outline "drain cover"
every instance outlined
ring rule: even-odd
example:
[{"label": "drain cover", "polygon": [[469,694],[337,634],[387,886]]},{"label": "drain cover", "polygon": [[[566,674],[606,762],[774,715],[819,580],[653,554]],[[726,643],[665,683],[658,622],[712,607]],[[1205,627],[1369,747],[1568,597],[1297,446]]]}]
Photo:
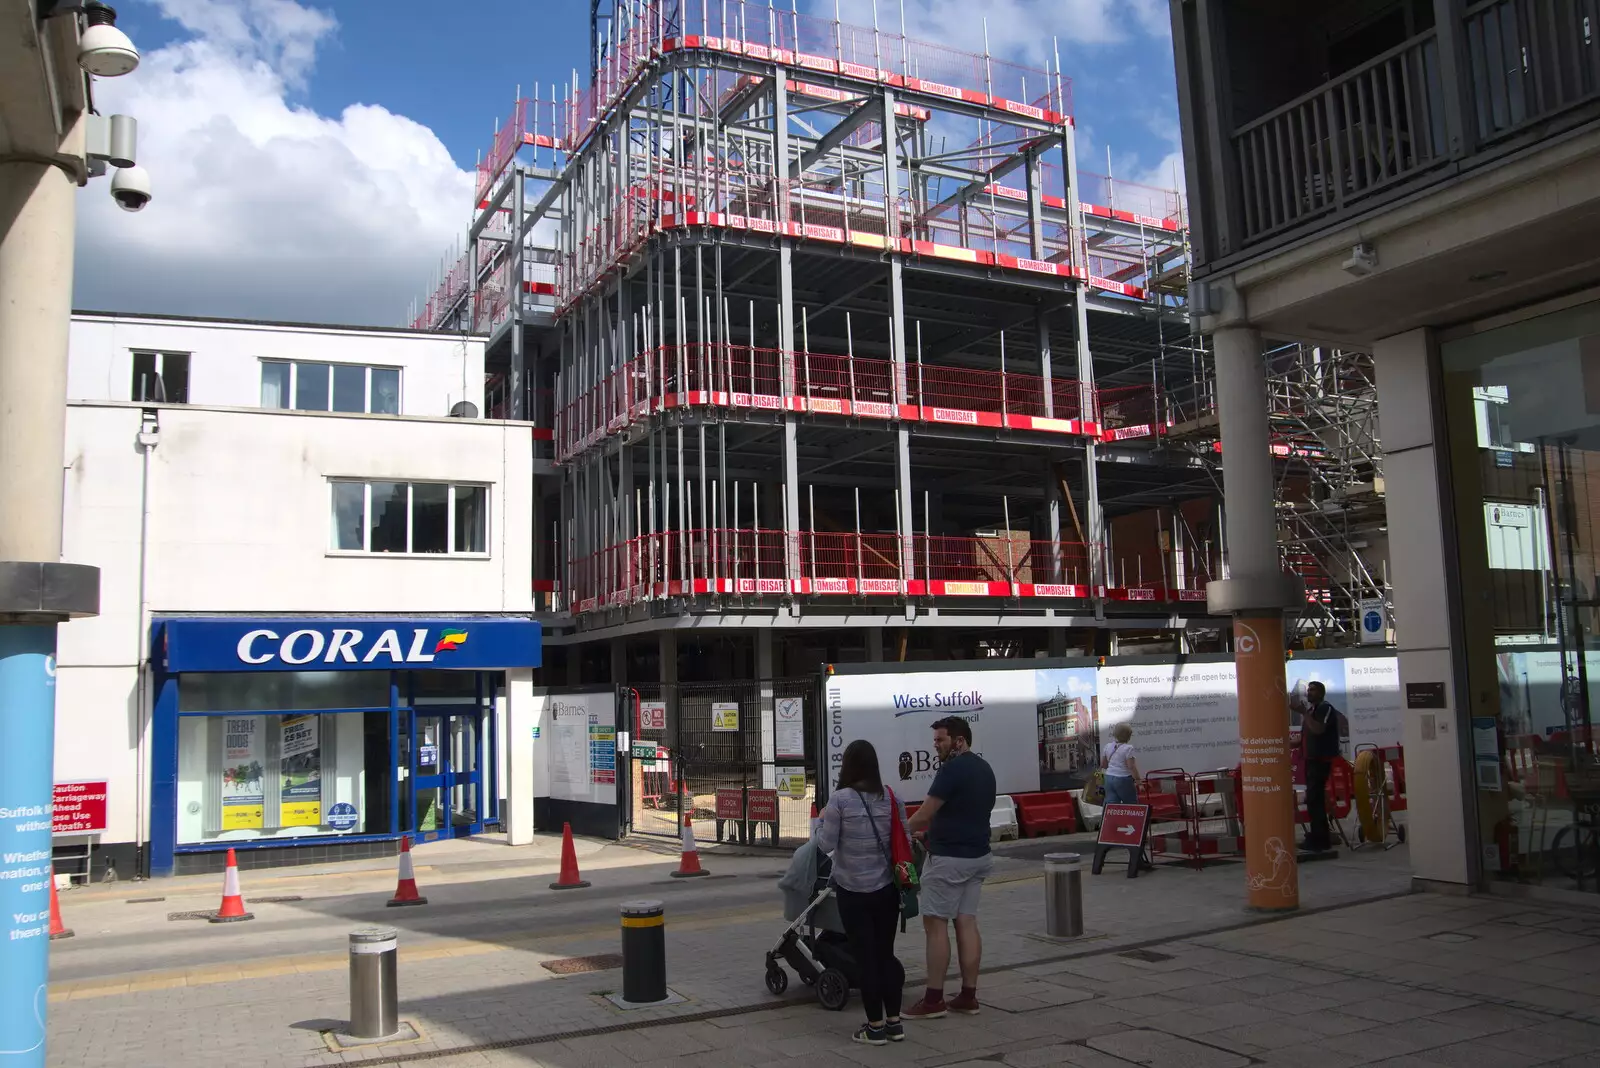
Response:
[{"label": "drain cover", "polygon": [[620,968],[624,958],[619,954],[600,954],[597,955],[559,959],[541,962],[543,967],[554,974],[562,975],[595,972]]},{"label": "drain cover", "polygon": [[1151,963],[1169,961],[1176,958],[1172,955],[1146,949],[1136,949],[1115,954],[1121,957],[1134,960]]}]

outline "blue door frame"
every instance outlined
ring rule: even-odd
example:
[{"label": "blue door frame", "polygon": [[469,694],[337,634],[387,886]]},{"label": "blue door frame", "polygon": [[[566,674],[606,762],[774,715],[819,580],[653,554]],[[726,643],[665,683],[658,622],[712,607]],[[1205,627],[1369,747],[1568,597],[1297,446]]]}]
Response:
[{"label": "blue door frame", "polygon": [[[406,737],[409,749],[410,823],[418,843],[479,834],[483,831],[486,809],[484,762],[492,759],[485,732],[493,733],[493,720],[481,703],[414,706],[403,711],[407,721]],[[423,826],[429,821],[429,805],[434,809],[431,826]]]}]

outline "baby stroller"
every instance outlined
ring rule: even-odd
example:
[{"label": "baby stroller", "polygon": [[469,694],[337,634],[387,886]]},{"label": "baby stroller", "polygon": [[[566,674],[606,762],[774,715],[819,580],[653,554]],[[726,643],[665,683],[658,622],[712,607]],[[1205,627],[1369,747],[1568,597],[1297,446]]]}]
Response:
[{"label": "baby stroller", "polygon": [[834,1011],[842,1010],[848,1002],[851,989],[859,985],[856,963],[849,949],[830,882],[831,859],[820,856],[813,895],[807,906],[781,934],[776,944],[766,955],[766,986],[773,995],[782,995],[788,987],[788,974],[779,962],[787,963],[805,984],[815,987],[821,1006]]}]

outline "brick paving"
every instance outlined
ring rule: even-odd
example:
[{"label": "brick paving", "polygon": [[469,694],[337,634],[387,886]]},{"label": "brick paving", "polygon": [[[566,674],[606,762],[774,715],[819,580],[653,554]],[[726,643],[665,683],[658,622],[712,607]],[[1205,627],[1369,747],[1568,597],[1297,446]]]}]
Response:
[{"label": "brick paving", "polygon": [[[1600,1065],[1600,983],[1595,966],[1600,920],[1502,899],[1410,894],[1403,849],[1306,866],[1304,901],[1316,910],[1266,924],[1244,911],[1239,868],[1165,869],[1130,882],[1116,872],[1086,879],[1086,936],[1066,943],[1042,938],[1042,891],[1035,861],[1015,860],[985,894],[985,1014],[917,1024],[902,1045],[875,1049],[849,1043],[858,1012],[827,1013],[795,981],[785,1002],[771,997],[761,984],[763,954],[779,929],[776,902],[673,922],[673,892],[667,889],[670,987],[686,999],[682,1005],[622,1013],[602,997],[621,986],[618,971],[553,976],[544,960],[617,951],[615,932],[595,929],[524,940],[434,939],[401,946],[401,1015],[421,1031],[420,1040],[335,1053],[323,1032],[341,1026],[347,1007],[346,977],[336,955],[284,959],[262,944],[253,958],[153,976],[136,971],[55,986],[52,992],[50,1064],[68,1068],[137,1065],[317,1066],[343,1063],[576,1067],[587,1065],[706,1066],[902,1064],[1189,1068],[1292,1064],[1304,1068],[1381,1064],[1402,1068]],[[914,987],[920,975],[920,940],[913,930],[899,944]]]}]

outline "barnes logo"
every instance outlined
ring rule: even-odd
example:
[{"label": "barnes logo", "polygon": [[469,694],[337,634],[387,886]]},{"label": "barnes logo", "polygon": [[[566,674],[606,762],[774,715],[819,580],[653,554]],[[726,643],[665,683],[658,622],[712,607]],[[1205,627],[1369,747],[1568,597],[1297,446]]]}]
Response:
[{"label": "barnes logo", "polygon": [[892,694],[896,717],[932,710],[945,710],[963,712],[981,712],[984,708],[981,692],[976,690],[944,693],[920,694]]}]

